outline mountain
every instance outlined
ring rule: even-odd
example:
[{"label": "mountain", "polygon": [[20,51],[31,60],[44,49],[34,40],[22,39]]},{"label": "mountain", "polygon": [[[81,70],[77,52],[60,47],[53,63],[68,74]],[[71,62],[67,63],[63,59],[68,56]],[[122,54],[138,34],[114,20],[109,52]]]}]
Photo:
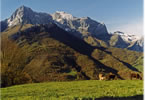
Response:
[{"label": "mountain", "polygon": [[121,48],[125,48],[128,47],[129,43],[124,40],[121,35],[115,34],[114,33],[111,37],[109,43],[110,41],[110,46],[115,47]]},{"label": "mountain", "polygon": [[144,44],[144,40],[142,36],[141,38],[135,35],[128,34],[118,31],[114,32],[114,33],[111,37],[110,41],[110,45],[114,47],[125,48],[129,49],[130,50],[136,51],[143,52],[144,45],[142,44]]},{"label": "mountain", "polygon": [[[34,82],[59,81],[79,80],[98,79],[98,74],[103,72],[106,76],[111,72],[115,74],[118,79],[129,79],[130,73],[134,71],[138,71],[138,69],[133,67],[133,64],[129,62],[134,62],[138,60],[142,56],[142,53],[134,52],[127,50],[118,49],[114,48],[109,49],[100,47],[94,47],[88,44],[83,40],[76,37],[64,30],[60,28],[54,23],[48,23],[50,24],[31,25],[27,24],[23,25],[21,31],[18,30],[21,25],[15,26],[8,29],[2,33],[2,49],[1,54],[6,53],[2,58],[2,86],[7,86],[17,84],[27,83]],[[129,55],[126,57],[122,57],[122,55]],[[15,29],[18,32],[13,33]],[[130,59],[131,61],[127,60]]]},{"label": "mountain", "polygon": [[[142,72],[142,68],[143,53],[141,52],[132,51],[135,47],[136,45],[141,46],[143,41],[138,41],[136,40],[132,42],[127,42],[120,33],[118,34],[108,34],[107,29],[105,25],[93,20],[89,17],[79,18],[75,17],[70,14],[63,12],[57,12],[53,14],[39,13],[32,11],[29,7],[22,6],[15,11],[11,17],[1,22],[3,32],[1,34],[1,43],[2,49],[0,54],[2,59],[1,64],[1,70],[2,81],[1,83],[2,87],[18,84],[21,84],[35,82],[58,81],[86,80],[99,79],[99,74],[103,73],[108,79],[109,73],[113,73],[117,79],[130,79],[130,74]],[[126,50],[131,48],[132,50]]]},{"label": "mountain", "polygon": [[57,21],[58,22],[71,29],[77,30],[78,31],[83,34],[83,36],[89,35],[90,34],[95,36],[104,35],[108,34],[107,29],[105,25],[106,24],[102,24],[94,20],[93,20],[89,17],[85,17],[79,18],[72,16],[72,15],[65,12],[61,12],[57,11],[56,13],[52,14],[53,20]]},{"label": "mountain", "polygon": [[49,15],[51,14],[43,13],[39,13],[35,12],[30,8],[23,6],[22,6],[16,10],[11,16],[11,17],[7,19],[4,21],[2,21],[2,27],[3,25],[4,27],[3,23],[6,24],[8,24],[6,26],[11,27],[17,25],[26,23],[24,24],[46,24],[50,22],[59,22],[55,24],[61,24],[60,26],[61,28],[65,27],[66,32],[68,30],[75,30],[81,33],[82,33],[86,34],[84,33],[95,35],[95,36],[100,35],[106,34],[108,33],[105,25],[95,21],[88,17],[80,18],[74,17],[70,14],[63,12],[59,12],[57,11],[56,13]]},{"label": "mountain", "polygon": [[130,43],[136,41],[140,39],[141,38],[135,35],[127,34],[126,34],[122,32],[118,31],[114,32],[114,34],[116,34],[120,35],[122,39],[128,43]]},{"label": "mountain", "polygon": [[[11,16],[11,17],[3,21],[2,20],[2,25],[0,26],[4,27],[3,29],[2,27],[2,31],[6,28],[8,27],[12,27],[16,25],[23,24],[44,24],[48,23],[52,21],[52,18],[50,14],[44,13],[39,13],[35,12],[30,8],[23,6],[22,6],[16,10]],[[6,27],[3,26],[8,26]]]},{"label": "mountain", "polygon": [[[58,11],[52,14],[37,12],[33,11],[32,9],[25,6],[22,6],[16,10],[11,16],[11,17],[5,20],[0,22],[1,24],[1,31],[5,31],[8,28],[17,25],[22,24],[20,25],[29,24],[33,25],[42,24],[46,24],[51,22],[54,23],[61,28],[68,32],[68,33],[73,35],[79,38],[84,40],[84,41],[92,46],[97,46],[101,47],[101,46],[105,47],[109,47],[126,48],[130,50],[132,50],[142,52],[143,50],[143,45],[139,45],[137,41],[141,41],[140,40],[137,36],[133,35],[129,35],[119,31],[114,32],[114,34],[109,34],[106,27],[104,23],[101,23],[94,20],[89,17],[83,17],[81,18],[75,17],[72,15],[62,11]],[[21,30],[21,27],[20,28]]]},{"label": "mountain", "polygon": [[138,51],[142,51],[143,53],[144,42],[144,38],[143,37],[141,38],[140,39],[133,42],[128,48],[130,50]]}]

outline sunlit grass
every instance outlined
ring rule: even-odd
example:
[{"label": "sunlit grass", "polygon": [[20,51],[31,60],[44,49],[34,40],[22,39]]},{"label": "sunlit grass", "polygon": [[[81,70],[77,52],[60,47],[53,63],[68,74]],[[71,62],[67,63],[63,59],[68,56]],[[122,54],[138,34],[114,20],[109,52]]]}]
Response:
[{"label": "sunlit grass", "polygon": [[143,81],[137,80],[122,80],[106,81],[91,80],[87,81],[82,81],[64,82],[56,82],[40,83],[21,85],[11,86],[13,87],[2,88],[2,100],[73,100],[76,98],[97,98],[106,96],[109,97],[125,97],[139,95],[143,95]]}]

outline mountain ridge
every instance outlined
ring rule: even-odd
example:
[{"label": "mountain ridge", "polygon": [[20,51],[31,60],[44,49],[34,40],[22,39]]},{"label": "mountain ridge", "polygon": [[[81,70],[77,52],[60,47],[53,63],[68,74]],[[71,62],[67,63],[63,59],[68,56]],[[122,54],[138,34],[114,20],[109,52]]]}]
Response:
[{"label": "mountain ridge", "polygon": [[[89,17],[82,17],[80,18],[72,16],[72,15],[62,11],[56,11],[55,13],[51,14],[38,12],[34,11],[30,8],[23,5],[17,9],[16,10],[11,16],[11,17],[5,20],[0,22],[1,24],[1,30],[2,32],[9,27],[12,27],[19,24],[30,24],[34,25],[41,24],[46,24],[51,23],[51,22],[56,24],[61,28],[79,38],[84,40],[89,44],[93,46],[105,46],[104,45],[108,47],[113,45],[109,43],[111,43],[112,40],[111,39],[116,37],[116,43],[119,45],[114,45],[112,46],[114,47],[123,48],[127,48],[127,49],[136,51],[143,52],[143,41],[136,36],[130,35],[128,35],[122,32],[116,31],[118,32],[114,32],[114,34],[110,34],[108,33],[106,25],[98,22],[94,20]],[[96,45],[98,44],[98,40],[104,42],[102,45],[99,43],[101,45]],[[92,41],[91,41],[85,38],[89,38],[90,36],[92,39]],[[120,35],[117,37],[114,35],[116,34]],[[121,39],[122,42],[120,42],[120,39]],[[117,41],[118,39],[119,41]]]}]

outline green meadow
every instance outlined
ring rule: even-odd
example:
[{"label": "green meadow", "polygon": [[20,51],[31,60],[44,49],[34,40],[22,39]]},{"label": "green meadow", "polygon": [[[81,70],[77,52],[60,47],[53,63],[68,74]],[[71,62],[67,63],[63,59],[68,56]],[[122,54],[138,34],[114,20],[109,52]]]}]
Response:
[{"label": "green meadow", "polygon": [[[18,85],[4,88],[1,88],[1,94],[2,100],[142,100],[143,92],[143,81],[141,80],[118,80],[108,81],[90,80],[86,80],[84,81],[78,81],[60,82],[55,82],[39,83],[35,83],[22,85]],[[110,99],[108,98],[112,98],[112,99]],[[117,98],[115,99],[113,99],[113,98]]]}]

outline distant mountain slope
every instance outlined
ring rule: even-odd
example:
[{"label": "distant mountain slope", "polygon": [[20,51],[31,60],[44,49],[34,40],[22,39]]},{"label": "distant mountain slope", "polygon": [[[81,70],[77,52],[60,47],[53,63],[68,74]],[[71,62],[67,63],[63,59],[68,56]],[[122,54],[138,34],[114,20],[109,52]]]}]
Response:
[{"label": "distant mountain slope", "polygon": [[123,40],[129,43],[132,42],[136,41],[140,39],[138,36],[129,34],[126,34],[122,32],[118,31],[114,32],[114,34],[120,35]]},{"label": "distant mountain slope", "polygon": [[143,51],[144,43],[144,38],[142,36],[142,38],[132,43],[128,48],[130,50],[139,51]]},{"label": "distant mountain slope", "polygon": [[[117,42],[120,43],[114,47],[117,47],[122,48],[126,48],[130,50],[136,51],[143,52],[144,42],[144,38],[142,37],[140,37],[133,35],[126,34],[122,32],[118,31],[116,33],[115,31],[110,40],[110,41],[113,45],[114,44]],[[112,37],[114,41],[115,39],[116,41],[115,42],[113,41],[112,43]],[[118,39],[119,38],[121,39]]]},{"label": "distant mountain slope", "polygon": [[116,34],[112,35],[114,36],[111,36],[110,40],[109,43],[110,41],[110,46],[114,47],[123,48],[127,48],[129,45],[129,43],[128,43],[122,39],[120,35]]}]

